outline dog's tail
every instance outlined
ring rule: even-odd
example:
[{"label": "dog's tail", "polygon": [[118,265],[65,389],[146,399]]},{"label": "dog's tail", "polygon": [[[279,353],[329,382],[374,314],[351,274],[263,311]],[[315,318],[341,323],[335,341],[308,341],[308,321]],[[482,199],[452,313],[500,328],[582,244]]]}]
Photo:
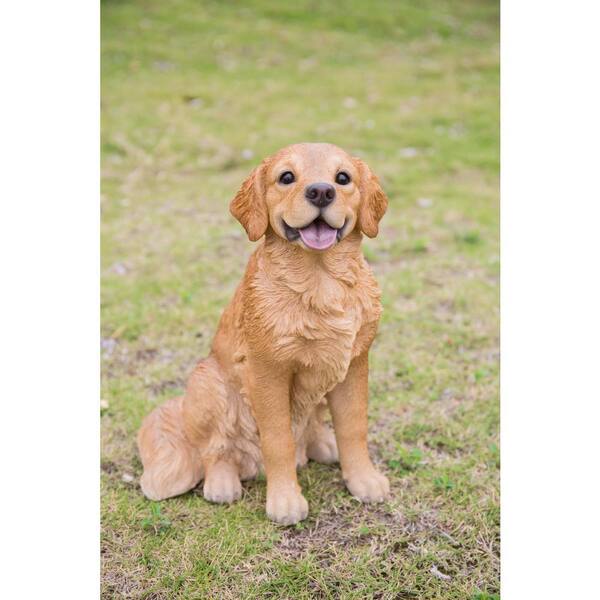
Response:
[{"label": "dog's tail", "polygon": [[146,417],[138,434],[137,442],[144,470],[140,483],[144,495],[151,500],[160,500],[182,494],[195,487],[204,476],[202,463],[199,459],[198,452],[189,442],[184,434],[183,409],[183,397],[176,397],[159,406]]}]

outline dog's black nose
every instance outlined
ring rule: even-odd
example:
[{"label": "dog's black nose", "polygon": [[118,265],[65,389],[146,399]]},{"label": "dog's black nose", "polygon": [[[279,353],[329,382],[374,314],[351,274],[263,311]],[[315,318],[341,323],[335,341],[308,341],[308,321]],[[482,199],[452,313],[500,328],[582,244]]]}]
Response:
[{"label": "dog's black nose", "polygon": [[305,192],[305,196],[309,202],[318,207],[323,208],[329,205],[335,199],[336,191],[332,184],[324,183],[316,183],[306,187]]}]

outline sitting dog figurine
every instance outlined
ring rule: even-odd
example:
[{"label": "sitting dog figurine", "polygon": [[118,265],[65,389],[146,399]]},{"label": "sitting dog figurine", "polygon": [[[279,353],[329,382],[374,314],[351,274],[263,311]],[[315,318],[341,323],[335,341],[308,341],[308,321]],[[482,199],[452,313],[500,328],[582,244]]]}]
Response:
[{"label": "sitting dog figurine", "polygon": [[[380,290],[361,252],[362,235],[377,236],[379,222],[387,209],[387,199],[377,179],[365,163],[331,144],[303,143],[286,147],[262,162],[244,182],[230,205],[231,214],[243,225],[251,242],[263,237],[264,241],[251,256],[244,277],[222,316],[208,357],[200,361],[189,379],[184,396],[169,400],[145,418],[137,439],[144,470],[140,485],[147,498],[159,500],[182,494],[204,479],[203,496],[211,502],[230,503],[241,497],[241,480],[253,478],[264,468],[267,481],[266,515],[280,524],[291,525],[307,517],[308,506],[297,480],[296,468],[311,459],[323,463],[340,462],[344,480],[350,493],[363,502],[381,502],[389,492],[389,480],[372,466],[367,447],[368,351],[375,335],[381,311]],[[334,432],[323,422],[327,406],[331,412]]]}]

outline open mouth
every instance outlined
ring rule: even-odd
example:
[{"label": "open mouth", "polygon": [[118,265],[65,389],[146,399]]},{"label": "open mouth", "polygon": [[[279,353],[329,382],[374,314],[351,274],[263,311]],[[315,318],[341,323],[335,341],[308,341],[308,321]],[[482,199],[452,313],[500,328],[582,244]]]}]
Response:
[{"label": "open mouth", "polygon": [[335,242],[340,240],[344,226],[338,229],[332,227],[324,220],[320,217],[318,217],[308,225],[301,228],[295,228],[291,227],[283,220],[286,236],[289,241],[294,241],[300,238],[307,247],[317,250],[325,250],[333,246]]}]

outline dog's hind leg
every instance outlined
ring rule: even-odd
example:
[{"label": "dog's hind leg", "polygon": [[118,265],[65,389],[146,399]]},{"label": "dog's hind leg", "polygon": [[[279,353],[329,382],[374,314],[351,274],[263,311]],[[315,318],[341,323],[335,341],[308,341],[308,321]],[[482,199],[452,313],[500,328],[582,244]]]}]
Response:
[{"label": "dog's hind leg", "polygon": [[334,433],[330,426],[324,423],[324,418],[327,410],[324,403],[316,406],[308,425],[306,435],[306,453],[308,458],[317,462],[325,464],[331,464],[339,461],[339,457],[337,444]]},{"label": "dog's hind leg", "polygon": [[190,444],[184,432],[183,405],[183,397],[177,397],[156,408],[144,421],[138,435],[138,446],[144,470],[140,483],[144,495],[151,500],[160,500],[182,494],[195,487],[202,478],[204,469],[197,448]]},{"label": "dog's hind leg", "polygon": [[[208,501],[229,503],[241,497],[241,479],[253,476],[257,470],[256,463],[260,456],[257,444],[243,439],[242,430],[245,422],[246,435],[251,433],[248,415],[241,414],[241,401],[226,388],[220,365],[212,355],[198,363],[188,381],[185,395],[169,401],[155,410],[146,418],[138,435],[138,444],[144,468],[141,484],[142,490],[149,499],[159,500],[181,494],[193,488],[204,478],[204,496]],[[256,447],[256,457],[251,451]]]},{"label": "dog's hind leg", "polygon": [[223,460],[218,460],[206,465],[206,472],[203,489],[203,494],[205,499],[211,502],[220,503],[231,503],[239,499],[242,493],[242,489],[238,469],[232,462]]}]

